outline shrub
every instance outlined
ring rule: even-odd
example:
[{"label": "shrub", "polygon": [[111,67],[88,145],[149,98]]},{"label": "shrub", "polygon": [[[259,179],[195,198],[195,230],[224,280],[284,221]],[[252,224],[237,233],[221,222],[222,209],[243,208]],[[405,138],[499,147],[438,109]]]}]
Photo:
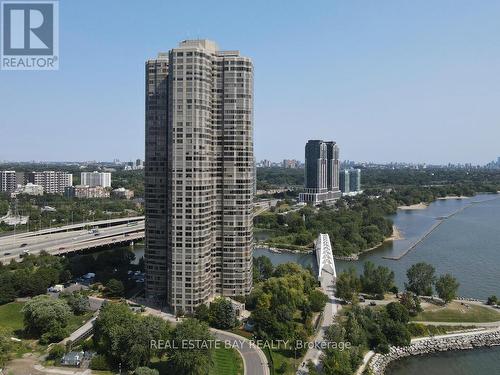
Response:
[{"label": "shrub", "polygon": [[50,360],[59,360],[64,356],[65,352],[65,347],[62,345],[54,345],[50,350],[47,358]]},{"label": "shrub", "polygon": [[421,337],[426,336],[430,333],[426,326],[420,323],[411,323],[409,324],[408,325],[408,329],[412,337]]},{"label": "shrub", "polygon": [[499,298],[498,300],[497,296],[493,295],[489,297],[488,296],[487,303],[489,305],[495,305],[499,303]]},{"label": "shrub", "polygon": [[91,360],[90,365],[91,366],[89,366],[91,370],[102,371],[107,371],[111,369],[111,368],[106,357],[102,355],[95,355]]},{"label": "shrub", "polygon": [[159,375],[159,374],[158,370],[149,368],[147,367],[138,367],[134,372],[135,375]]}]

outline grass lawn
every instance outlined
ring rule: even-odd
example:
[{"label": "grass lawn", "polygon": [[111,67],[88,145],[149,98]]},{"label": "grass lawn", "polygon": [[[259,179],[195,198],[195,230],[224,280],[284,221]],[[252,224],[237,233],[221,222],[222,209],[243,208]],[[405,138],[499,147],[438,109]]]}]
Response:
[{"label": "grass lawn", "polygon": [[[278,350],[271,350],[271,353],[273,361],[274,369],[276,374],[282,373],[286,375],[292,375],[296,374],[296,368],[295,364],[300,365],[300,358],[295,361],[294,357],[290,357]],[[284,363],[286,363],[285,368],[286,366],[286,372],[280,372],[280,371]]]},{"label": "grass lawn", "polygon": [[8,329],[14,332],[21,330],[23,330],[24,326],[23,321],[23,314],[20,312],[25,303],[12,302],[7,304],[0,306],[0,327]]},{"label": "grass lawn", "polygon": [[94,312],[90,311],[82,315],[72,315],[69,320],[67,328],[69,333],[73,333],[75,331],[84,324],[92,317],[93,313]]},{"label": "grass lawn", "polygon": [[243,361],[240,355],[236,350],[232,349],[219,348],[215,350],[213,358],[214,360],[214,364],[209,373],[211,375],[243,375]]},{"label": "grass lawn", "polygon": [[500,321],[500,313],[488,307],[471,304],[467,307],[455,301],[444,307],[433,306],[428,309],[426,309],[415,317],[410,319],[414,321],[425,321],[448,322],[454,322],[458,323],[463,322],[472,323],[489,322]]}]

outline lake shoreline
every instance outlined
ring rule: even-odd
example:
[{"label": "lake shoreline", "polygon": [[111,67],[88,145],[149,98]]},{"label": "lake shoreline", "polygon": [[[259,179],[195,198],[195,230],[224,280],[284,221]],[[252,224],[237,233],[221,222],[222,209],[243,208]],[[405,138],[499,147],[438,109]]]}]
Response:
[{"label": "lake shoreline", "polygon": [[[350,261],[354,261],[359,260],[359,256],[363,254],[377,249],[387,242],[391,241],[395,241],[404,239],[402,232],[393,224],[393,232],[391,236],[385,238],[382,242],[370,248],[362,250],[358,253],[345,256],[340,256],[334,255],[334,259],[339,260]],[[256,247],[268,250],[271,252],[278,254],[282,253],[301,254],[305,254],[305,255],[314,253],[314,249],[306,250],[297,250],[285,248],[279,248],[271,246],[265,243],[256,243]]]}]

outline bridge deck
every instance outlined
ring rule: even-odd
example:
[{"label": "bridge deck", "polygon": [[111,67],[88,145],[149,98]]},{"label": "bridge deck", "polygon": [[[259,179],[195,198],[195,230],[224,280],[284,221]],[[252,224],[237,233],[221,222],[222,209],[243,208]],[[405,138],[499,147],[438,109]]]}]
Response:
[{"label": "bridge deck", "polygon": [[329,271],[332,272],[334,279],[337,277],[334,259],[331,245],[330,238],[328,234],[320,234],[315,242],[315,249],[316,257],[318,268],[318,279],[321,279],[322,273],[327,267]]}]

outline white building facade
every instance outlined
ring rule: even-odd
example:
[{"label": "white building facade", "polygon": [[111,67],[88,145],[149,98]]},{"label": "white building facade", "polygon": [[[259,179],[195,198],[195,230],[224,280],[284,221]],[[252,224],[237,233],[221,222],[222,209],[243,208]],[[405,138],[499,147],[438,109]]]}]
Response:
[{"label": "white building facade", "polygon": [[85,186],[94,187],[98,186],[107,187],[111,187],[111,172],[99,172],[95,171],[93,172],[81,172],[81,185]]}]

